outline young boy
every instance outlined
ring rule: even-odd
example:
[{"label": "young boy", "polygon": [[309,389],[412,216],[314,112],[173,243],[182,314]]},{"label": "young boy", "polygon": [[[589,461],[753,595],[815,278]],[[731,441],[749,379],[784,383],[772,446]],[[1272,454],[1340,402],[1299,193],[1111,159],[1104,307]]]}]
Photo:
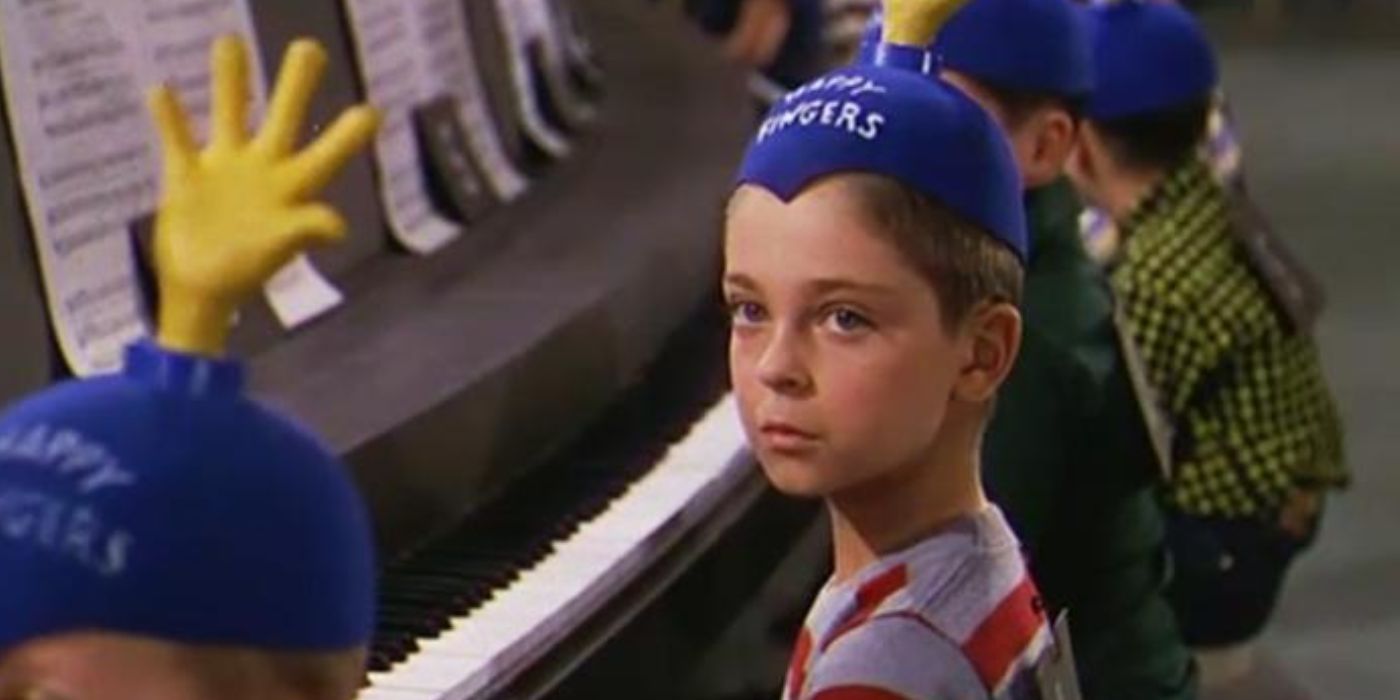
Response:
[{"label": "young boy", "polygon": [[367,106],[350,110],[304,152],[292,147],[326,56],[313,41],[297,41],[290,49],[262,131],[251,139],[246,132],[246,49],[235,39],[220,39],[215,47],[211,146],[198,153],[185,118],[168,87],[152,94],[164,155],[164,193],[156,221],[155,262],[161,297],[157,340],[131,346],[121,374],[60,384],[19,402],[0,421],[0,698],[83,700],[348,700],[357,691],[373,620],[373,544],[367,515],[339,460],[302,428],[244,396],[242,366],[221,356],[233,311],[308,243],[342,236],[344,222],[312,197],[373,134],[377,117]]},{"label": "young boy", "polygon": [[886,7],[885,43],[876,50],[878,65],[852,67],[828,74],[789,94],[766,118],[746,155],[726,219],[723,290],[732,315],[731,374],[745,432],[766,475],[783,493],[825,499],[831,522],[835,571],[813,605],[792,656],[784,697],[824,700],[855,699],[1030,697],[1036,684],[1032,669],[1050,646],[1050,632],[1012,531],[981,489],[978,466],[981,437],[998,387],[1010,371],[1020,340],[1019,300],[1026,243],[1015,164],[1003,138],[981,108],[931,74],[926,45],[956,3],[890,1]]},{"label": "young boy", "polygon": [[1077,225],[1080,206],[1062,172],[1078,127],[1080,107],[1094,84],[1087,20],[1072,0],[971,0],[940,33],[933,49],[940,59],[943,77],[983,105],[1009,136],[1024,187],[1031,248],[1026,281],[1022,346],[1015,368],[1001,389],[997,410],[989,426],[983,453],[983,479],[1029,551],[1030,567],[1053,615],[1066,609],[1084,698],[1193,698],[1193,666],[1164,595],[1166,575],[1162,513],[1153,493],[1162,473],[1121,357],[1106,280],[1084,251]]},{"label": "young boy", "polygon": [[[1197,155],[1217,81],[1216,59],[1203,33],[1185,9],[1159,2],[1128,2],[1091,9],[1098,77],[1070,171],[1079,190],[1116,220],[1124,241],[1111,270],[1111,282],[1163,414],[1169,418],[1173,475],[1166,491],[1170,545],[1176,564],[1171,596],[1188,644],[1219,650],[1244,644],[1258,633],[1271,613],[1290,562],[1313,538],[1324,490],[1346,483],[1340,423],[1311,338],[1286,313],[1286,298],[1272,289],[1232,224],[1228,196]],[[1211,669],[1203,664],[1203,682],[1211,684]]]},{"label": "young boy", "polygon": [[[1227,98],[1223,91],[1218,90],[1215,95],[1208,119],[1206,135],[1199,148],[1199,155],[1210,167],[1215,177],[1230,191],[1242,193],[1246,192],[1243,162],[1243,149]],[[1081,213],[1080,223],[1081,231],[1091,258],[1101,265],[1116,257],[1120,238],[1111,218],[1101,211],[1090,208]],[[1194,11],[1192,3],[1182,3]],[[1169,3],[1175,0],[1162,0]]]}]

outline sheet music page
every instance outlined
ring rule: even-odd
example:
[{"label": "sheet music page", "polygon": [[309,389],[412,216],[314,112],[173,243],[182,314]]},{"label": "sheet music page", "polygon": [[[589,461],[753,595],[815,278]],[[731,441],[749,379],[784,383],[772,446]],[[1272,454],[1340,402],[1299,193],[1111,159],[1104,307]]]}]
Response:
[{"label": "sheet music page", "polygon": [[412,4],[401,0],[345,0],[359,66],[370,102],[381,111],[384,120],[374,145],[379,185],[393,235],[409,250],[419,254],[429,254],[445,246],[461,233],[458,226],[442,217],[434,210],[427,191],[426,172],[419,155],[411,117],[413,108],[432,96],[419,65],[420,40],[411,15]]},{"label": "sheet music page", "polygon": [[529,19],[524,15],[527,11],[519,0],[494,0],[507,50],[514,94],[521,116],[523,129],[529,139],[555,159],[566,157],[570,151],[568,141],[545,119],[537,101],[529,66],[528,44],[530,40]]},{"label": "sheet music page", "polygon": [[554,22],[560,33],[560,38],[563,43],[563,48],[569,61],[575,64],[591,64],[592,49],[577,22],[577,18],[571,7],[554,4],[552,15]]},{"label": "sheet music page", "polygon": [[506,155],[494,120],[485,102],[485,92],[474,55],[463,9],[459,0],[422,0],[414,5],[427,79],[434,94],[451,94],[457,103],[457,115],[473,151],[484,169],[487,182],[493,192],[500,200],[508,202],[517,198],[528,188],[528,182]]},{"label": "sheet music page", "polygon": [[523,28],[527,37],[540,41],[545,49],[545,53],[551,64],[550,69],[562,70],[566,59],[565,35],[560,18],[555,16],[555,9],[548,0],[516,0],[519,4],[518,10]]},{"label": "sheet music page", "polygon": [[589,122],[597,117],[593,106],[577,98],[568,75],[567,58],[561,22],[549,0],[518,0],[518,11],[525,35],[542,47],[542,71],[550,91],[566,102],[565,109],[574,118]]},{"label": "sheet music page", "polygon": [[[210,47],[217,37],[230,34],[242,35],[249,49],[250,96],[253,102],[250,111],[251,125],[259,124],[266,105],[267,81],[255,29],[247,0],[125,0],[128,15],[138,36],[143,37],[143,86],[166,82],[175,88],[193,122],[196,138],[202,141],[207,137],[207,126],[210,110]],[[343,296],[314,266],[306,255],[300,255],[275,275],[264,287],[264,296],[284,328],[295,328],[341,304]],[[152,131],[152,148],[157,143]]]},{"label": "sheet music page", "polygon": [[155,201],[155,158],[142,93],[140,57],[117,4],[100,0],[0,0],[0,58],[6,103],[50,317],[64,359],[75,374],[82,376],[114,371],[121,367],[123,348],[145,332],[144,311],[134,269],[128,226]]}]

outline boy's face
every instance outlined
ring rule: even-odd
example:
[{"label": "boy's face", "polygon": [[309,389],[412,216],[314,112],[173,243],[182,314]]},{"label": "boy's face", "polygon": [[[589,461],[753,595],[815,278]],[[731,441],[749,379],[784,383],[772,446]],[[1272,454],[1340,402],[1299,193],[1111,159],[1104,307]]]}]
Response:
[{"label": "boy's face", "polygon": [[0,700],[199,700],[209,697],[187,665],[183,663],[175,645],[146,639],[110,634],[84,633],[51,637],[28,643],[0,658]]},{"label": "boy's face", "polygon": [[724,294],[731,311],[730,369],[745,432],[770,481],[780,490],[791,495],[826,497],[925,465],[932,455],[962,368],[971,360],[969,342],[945,331],[935,290],[890,244],[872,232],[846,187],[838,179],[821,182],[787,204],[762,188],[743,186],[730,203],[725,240]]},{"label": "boy's face", "polygon": [[[188,647],[164,641],[120,634],[91,632],[58,635],[29,642],[0,655],[0,700],[226,700],[233,698],[252,700],[307,700],[279,682],[270,671],[265,672],[256,664],[231,664],[216,671],[200,664],[208,662]],[[343,697],[349,698],[354,692],[348,689]]]},{"label": "boy's face", "polygon": [[1065,110],[1048,106],[1039,108],[1018,120],[1013,120],[996,97],[975,79],[953,70],[945,69],[939,74],[945,81],[957,88],[981,106],[998,124],[1007,138],[1016,160],[1023,187],[1030,189],[1048,185],[1062,175],[1074,143],[1076,124]]}]

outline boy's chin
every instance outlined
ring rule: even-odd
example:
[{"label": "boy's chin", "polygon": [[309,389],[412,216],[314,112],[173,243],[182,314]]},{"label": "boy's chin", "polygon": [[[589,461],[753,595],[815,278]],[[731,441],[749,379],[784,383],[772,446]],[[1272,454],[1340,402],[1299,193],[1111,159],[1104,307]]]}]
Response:
[{"label": "boy's chin", "polygon": [[815,465],[778,458],[760,459],[760,466],[774,489],[787,496],[796,498],[817,499],[826,498],[833,490],[832,485]]}]

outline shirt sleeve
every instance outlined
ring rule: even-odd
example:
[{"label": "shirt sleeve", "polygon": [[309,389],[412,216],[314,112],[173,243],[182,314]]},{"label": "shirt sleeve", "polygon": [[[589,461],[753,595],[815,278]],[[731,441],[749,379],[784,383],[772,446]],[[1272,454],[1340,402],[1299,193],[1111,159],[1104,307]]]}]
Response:
[{"label": "shirt sleeve", "polygon": [[1163,407],[1175,417],[1182,414],[1210,368],[1216,367],[1226,343],[1212,341],[1200,322],[1198,310],[1187,309],[1170,295],[1135,286],[1124,298],[1130,338],[1140,353],[1151,384],[1156,387]]},{"label": "shirt sleeve", "polygon": [[804,698],[810,700],[984,700],[989,696],[972,666],[960,649],[921,618],[911,614],[877,616],[837,638],[818,660],[812,671]]}]

